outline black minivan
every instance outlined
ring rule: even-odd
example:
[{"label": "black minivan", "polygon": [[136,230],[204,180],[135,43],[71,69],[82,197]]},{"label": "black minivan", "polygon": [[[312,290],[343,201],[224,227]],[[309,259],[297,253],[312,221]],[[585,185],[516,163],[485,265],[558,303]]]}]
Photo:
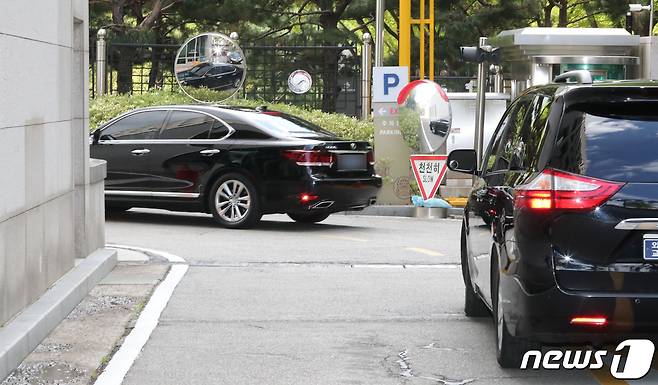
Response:
[{"label": "black minivan", "polygon": [[496,326],[497,358],[501,366],[518,368],[525,352],[545,344],[600,344],[617,341],[628,336],[653,336],[658,329],[658,83],[621,81],[590,84],[557,83],[529,89],[512,102],[497,127],[478,167],[474,150],[455,150],[448,156],[449,169],[476,175],[476,180],[465,208],[461,239],[461,258],[465,292],[465,311],[467,316],[485,316],[492,312]]}]

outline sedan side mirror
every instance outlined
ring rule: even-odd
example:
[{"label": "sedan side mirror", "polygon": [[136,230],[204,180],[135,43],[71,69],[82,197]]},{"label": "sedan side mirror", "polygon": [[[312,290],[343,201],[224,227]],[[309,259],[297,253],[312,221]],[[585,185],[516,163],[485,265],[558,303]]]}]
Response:
[{"label": "sedan side mirror", "polygon": [[461,149],[452,151],[448,156],[448,168],[453,171],[470,174],[477,174],[477,156],[475,150],[469,149]]},{"label": "sedan side mirror", "polygon": [[99,128],[92,133],[92,144],[95,145],[99,143],[100,138],[101,134],[101,130]]}]

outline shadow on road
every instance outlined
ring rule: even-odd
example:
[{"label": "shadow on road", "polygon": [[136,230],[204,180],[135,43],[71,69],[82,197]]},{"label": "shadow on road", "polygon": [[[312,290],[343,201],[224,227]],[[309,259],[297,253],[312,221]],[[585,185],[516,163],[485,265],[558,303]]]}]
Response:
[{"label": "shadow on road", "polygon": [[[125,212],[106,212],[106,220],[110,222],[139,223],[162,225],[189,226],[223,228],[215,222],[210,214],[179,212],[152,212],[134,211],[130,210]],[[268,219],[268,216],[264,216],[260,223],[254,229],[264,231],[289,232],[313,232],[351,229],[355,230],[362,229],[363,227],[351,225],[341,225],[325,223],[311,224],[306,224],[289,221],[284,221]]]}]

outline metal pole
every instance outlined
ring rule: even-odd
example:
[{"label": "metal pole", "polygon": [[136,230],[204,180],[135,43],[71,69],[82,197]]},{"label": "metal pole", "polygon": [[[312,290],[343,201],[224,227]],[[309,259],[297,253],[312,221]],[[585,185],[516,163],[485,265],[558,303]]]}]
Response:
[{"label": "metal pole", "polygon": [[372,68],[372,36],[368,33],[364,33],[363,37],[362,56],[362,62],[361,66],[362,74],[362,85],[361,83],[362,103],[361,116],[363,120],[367,120],[369,118],[371,109],[371,90]]},{"label": "metal pole", "polygon": [[650,37],[653,36],[653,29],[654,23],[653,25],[654,13],[654,0],[650,0],[650,12],[649,31],[649,35]]},{"label": "metal pole", "polygon": [[106,30],[102,28],[97,31],[96,54],[96,96],[101,96],[105,94],[106,89],[105,85],[106,79]]},{"label": "metal pole", "polygon": [[384,37],[384,22],[385,0],[376,0],[376,26],[375,49],[375,66],[379,67],[383,65],[383,59]]},{"label": "metal pole", "polygon": [[[478,64],[478,78],[476,110],[475,130],[474,141],[475,139],[474,148],[475,146],[478,162],[478,169],[480,169],[482,165],[483,146],[484,134],[484,122],[485,108],[486,86],[487,82],[486,69],[487,64],[485,62]],[[479,47],[484,48],[488,42],[486,37],[480,37],[479,42]]]}]

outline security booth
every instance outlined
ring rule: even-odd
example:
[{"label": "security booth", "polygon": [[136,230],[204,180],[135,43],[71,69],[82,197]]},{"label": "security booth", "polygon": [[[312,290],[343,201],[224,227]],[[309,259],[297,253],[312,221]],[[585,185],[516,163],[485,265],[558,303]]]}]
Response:
[{"label": "security booth", "polygon": [[[503,114],[508,103],[530,86],[550,83],[558,75],[571,70],[589,70],[594,80],[618,80],[648,77],[642,73],[640,54],[645,61],[649,58],[640,48],[640,37],[628,33],[625,29],[608,28],[523,28],[504,31],[489,40],[489,44],[501,48],[501,63],[495,75],[489,73],[488,89],[485,95],[484,148],[486,149],[494,130]],[[474,147],[476,102],[475,93],[449,93],[453,111],[453,128],[446,143],[448,152],[454,149]],[[445,185],[440,188],[440,195],[454,204],[464,203],[458,198],[467,196],[472,182],[470,176],[449,171]]]},{"label": "security booth", "polygon": [[550,83],[557,75],[572,70],[589,70],[594,80],[619,80],[640,78],[640,59],[639,55],[640,37],[620,28],[523,28],[504,31],[490,40],[490,44],[501,48],[502,56],[501,66],[505,83],[505,91],[509,93],[512,99],[525,89],[531,86]]}]

